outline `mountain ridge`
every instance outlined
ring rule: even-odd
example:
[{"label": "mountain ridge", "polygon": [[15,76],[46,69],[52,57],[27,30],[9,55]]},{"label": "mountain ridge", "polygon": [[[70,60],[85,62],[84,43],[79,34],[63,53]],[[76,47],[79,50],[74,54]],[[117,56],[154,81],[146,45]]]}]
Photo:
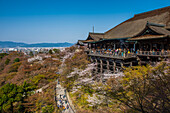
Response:
[{"label": "mountain ridge", "polygon": [[15,47],[69,47],[75,44],[72,43],[65,42],[63,43],[37,43],[29,44],[21,42],[6,41],[0,41],[0,48],[4,48]]}]

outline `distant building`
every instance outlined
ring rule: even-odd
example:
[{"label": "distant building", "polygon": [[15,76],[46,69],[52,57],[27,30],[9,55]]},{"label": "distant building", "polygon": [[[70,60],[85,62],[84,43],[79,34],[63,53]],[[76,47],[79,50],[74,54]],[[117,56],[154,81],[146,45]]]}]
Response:
[{"label": "distant building", "polygon": [[28,58],[27,62],[28,60],[28,62],[32,62],[36,60],[41,61],[43,58],[42,57],[37,55],[37,56],[32,57],[34,58]]}]

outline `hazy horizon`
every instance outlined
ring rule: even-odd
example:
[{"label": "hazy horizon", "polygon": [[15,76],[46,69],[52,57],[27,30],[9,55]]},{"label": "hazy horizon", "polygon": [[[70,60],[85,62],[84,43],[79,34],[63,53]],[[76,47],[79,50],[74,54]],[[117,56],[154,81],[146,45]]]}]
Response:
[{"label": "hazy horizon", "polygon": [[[11,41],[7,40],[3,41],[0,40],[0,42],[8,42],[21,43],[29,44],[33,44],[46,43],[71,43],[69,42],[36,42],[30,43],[19,41]],[[74,44],[73,42],[72,44]]]}]

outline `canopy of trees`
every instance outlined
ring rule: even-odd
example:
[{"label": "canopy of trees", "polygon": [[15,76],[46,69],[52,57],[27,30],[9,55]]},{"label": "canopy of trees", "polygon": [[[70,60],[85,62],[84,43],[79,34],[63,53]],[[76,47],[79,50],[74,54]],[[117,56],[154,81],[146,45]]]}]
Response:
[{"label": "canopy of trees", "polygon": [[56,53],[60,53],[60,49],[54,49],[52,50]]},{"label": "canopy of trees", "polygon": [[157,112],[166,113],[170,112],[170,102],[169,104],[170,96],[170,64],[166,62],[161,62],[163,63],[159,63],[156,67],[146,66],[141,66],[131,67],[127,68],[124,72],[125,76],[122,76],[124,77],[118,79],[114,78],[110,79],[107,83],[107,96],[112,99],[115,99],[127,106],[130,110],[131,111],[147,113],[153,112],[155,113]]},{"label": "canopy of trees", "polygon": [[21,60],[19,58],[15,58],[14,60],[14,64],[16,62],[18,62]]},{"label": "canopy of trees", "polygon": [[10,61],[11,60],[7,58],[5,62],[6,65],[8,65]]},{"label": "canopy of trees", "polygon": [[[58,77],[60,75],[55,73],[58,71],[58,68],[61,63],[60,59],[57,57],[58,53],[57,54],[49,55],[52,56],[48,58],[47,59],[46,54],[41,53],[40,55],[44,57],[42,61],[38,61],[36,60],[33,62],[27,62],[27,59],[31,56],[27,55],[23,55],[22,53],[15,52],[11,52],[8,56],[8,54],[0,54],[2,56],[4,56],[0,58],[0,113],[3,112],[8,112],[6,113],[15,112],[48,112],[54,111],[56,110],[55,106],[56,106],[54,99],[54,90],[55,84],[53,84],[51,88],[49,84],[53,83]],[[32,94],[36,91],[35,90],[47,85],[48,84],[50,91],[43,91],[43,93],[38,93]],[[23,82],[27,80],[27,83]]]},{"label": "canopy of trees", "polygon": [[0,53],[0,59],[1,59],[5,56],[9,54],[5,53]]},{"label": "canopy of trees", "polygon": [[13,112],[14,110],[16,111],[20,111],[20,112],[24,110],[22,105],[24,97],[25,98],[26,98],[28,93],[30,93],[30,91],[32,91],[35,87],[30,84],[26,83],[25,81],[24,84],[20,86],[18,86],[14,84],[6,84],[0,88],[0,111],[3,112]]}]

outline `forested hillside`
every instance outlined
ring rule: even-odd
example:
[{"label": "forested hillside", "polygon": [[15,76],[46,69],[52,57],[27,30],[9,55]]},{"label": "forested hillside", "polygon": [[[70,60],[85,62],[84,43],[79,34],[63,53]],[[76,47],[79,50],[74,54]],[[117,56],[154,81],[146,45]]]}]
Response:
[{"label": "forested hillside", "polygon": [[169,102],[170,98],[170,65],[169,61],[160,62],[155,66],[153,67],[149,65],[145,66],[138,66],[126,68],[123,72],[124,74],[120,76],[116,76],[104,81],[103,80],[102,74],[92,74],[93,70],[96,64],[91,63],[83,48],[78,48],[73,46],[68,48],[61,52],[58,50],[52,50],[47,54],[39,54],[43,59],[36,59],[32,61],[28,62],[28,58],[35,58],[32,56],[28,56],[21,53],[13,52],[9,54],[0,54],[0,108],[1,112],[38,112],[47,113],[60,112],[61,109],[58,109],[56,103],[54,99],[55,94],[56,80],[58,79],[63,87],[67,89],[77,112],[80,113],[111,113],[109,112],[120,113],[124,112],[131,113],[145,112],[152,113],[166,113],[170,112],[170,106]]},{"label": "forested hillside", "polygon": [[[38,54],[44,59],[40,60],[36,59],[32,62],[28,62],[28,59],[33,57],[31,56],[27,56],[21,53],[13,52],[9,54],[0,53],[0,110],[3,112],[31,112],[47,110],[56,111],[56,105],[54,99],[54,95],[55,81],[58,77],[59,75],[55,73],[58,72],[58,68],[61,64],[59,52],[55,51],[57,52],[53,54]],[[36,90],[43,88],[42,87],[46,86],[47,88],[43,90],[43,93]]]}]

